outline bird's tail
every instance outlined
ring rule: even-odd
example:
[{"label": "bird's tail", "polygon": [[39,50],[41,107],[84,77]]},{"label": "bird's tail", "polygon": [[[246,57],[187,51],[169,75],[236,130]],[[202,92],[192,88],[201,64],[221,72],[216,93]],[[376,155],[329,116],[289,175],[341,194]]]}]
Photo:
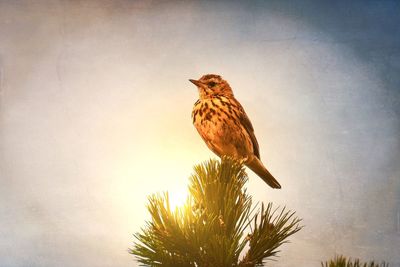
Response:
[{"label": "bird's tail", "polygon": [[280,189],[281,187],[281,185],[279,183],[272,175],[264,166],[260,160],[258,158],[254,157],[254,159],[246,164],[248,167],[267,183],[270,187]]}]

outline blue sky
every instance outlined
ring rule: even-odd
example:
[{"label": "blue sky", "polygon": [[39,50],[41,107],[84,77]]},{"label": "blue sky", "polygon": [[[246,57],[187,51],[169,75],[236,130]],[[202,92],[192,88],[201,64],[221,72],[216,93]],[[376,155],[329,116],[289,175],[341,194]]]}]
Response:
[{"label": "blue sky", "polygon": [[148,217],[145,207],[148,195],[156,192],[169,191],[175,204],[182,203],[192,166],[215,156],[207,148],[191,124],[191,109],[197,98],[197,91],[187,80],[208,73],[219,73],[229,82],[253,123],[264,163],[282,185],[283,190],[271,190],[250,170],[249,191],[256,201],[273,202],[297,211],[306,226],[283,247],[280,259],[269,266],[319,266],[319,262],[339,253],[364,259],[387,260],[393,266],[399,266],[400,226],[400,62],[400,3],[396,1],[229,1],[1,1],[0,9],[0,266],[138,266],[127,252],[133,241],[132,233],[138,231]]}]

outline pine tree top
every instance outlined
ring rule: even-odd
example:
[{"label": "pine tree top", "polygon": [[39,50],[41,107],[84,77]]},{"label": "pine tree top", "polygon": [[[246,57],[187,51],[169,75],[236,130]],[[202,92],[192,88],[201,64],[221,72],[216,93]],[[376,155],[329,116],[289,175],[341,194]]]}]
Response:
[{"label": "pine tree top", "polygon": [[190,194],[184,206],[171,211],[168,193],[152,195],[149,199],[148,210],[151,215],[151,219],[141,231],[135,235],[136,241],[130,253],[134,254],[139,262],[145,266],[169,266],[174,267],[199,266],[204,267],[261,266],[265,261],[277,255],[279,246],[287,242],[287,238],[302,229],[299,224],[301,220],[295,217],[295,213],[284,208],[279,211],[272,208],[272,203],[261,204],[261,208],[257,209],[257,205],[252,205],[252,198],[247,192],[245,186],[248,179],[242,163],[226,157],[220,160],[210,160],[194,167],[194,173],[190,178],[189,190]]}]

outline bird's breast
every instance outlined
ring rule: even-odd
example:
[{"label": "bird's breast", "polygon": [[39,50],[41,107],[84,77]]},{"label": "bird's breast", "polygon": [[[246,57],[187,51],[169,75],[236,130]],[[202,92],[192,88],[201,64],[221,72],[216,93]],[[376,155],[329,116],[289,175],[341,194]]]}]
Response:
[{"label": "bird's breast", "polygon": [[193,124],[210,149],[218,155],[229,155],[238,158],[242,158],[247,157],[253,153],[251,138],[250,137],[240,121],[240,114],[241,110],[234,100],[222,97],[207,99],[196,102],[192,112]]},{"label": "bird's breast", "polygon": [[197,101],[194,106],[192,114],[193,123],[196,128],[202,136],[203,138],[212,139],[217,137],[221,137],[226,136],[226,132],[233,129],[228,129],[235,126],[240,128],[238,116],[238,113],[235,109],[234,103],[225,97],[215,97]]}]

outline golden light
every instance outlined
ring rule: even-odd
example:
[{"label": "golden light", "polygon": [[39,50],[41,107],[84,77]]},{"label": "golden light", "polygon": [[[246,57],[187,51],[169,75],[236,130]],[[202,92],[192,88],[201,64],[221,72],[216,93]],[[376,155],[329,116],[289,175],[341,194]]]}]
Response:
[{"label": "golden light", "polygon": [[183,207],[186,202],[188,195],[187,188],[182,186],[183,187],[177,187],[169,191],[168,192],[170,207],[172,211],[176,210],[176,208],[180,208]]}]

